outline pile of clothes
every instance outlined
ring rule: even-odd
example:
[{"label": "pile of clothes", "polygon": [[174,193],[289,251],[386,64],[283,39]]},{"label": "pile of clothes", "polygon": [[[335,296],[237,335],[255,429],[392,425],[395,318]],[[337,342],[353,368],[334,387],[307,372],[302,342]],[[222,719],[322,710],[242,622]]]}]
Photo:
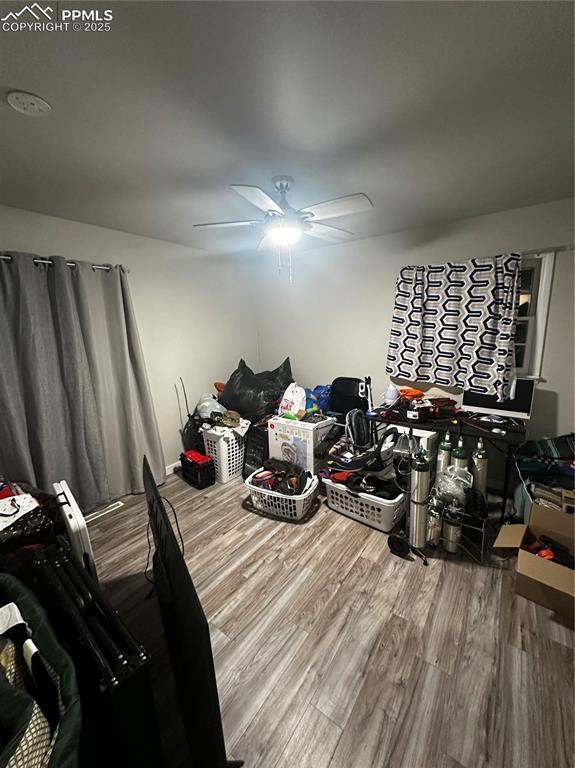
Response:
[{"label": "pile of clothes", "polygon": [[184,451],[195,451],[200,453],[204,452],[203,432],[207,430],[214,430],[223,436],[227,435],[231,431],[241,437],[246,434],[250,426],[250,421],[242,418],[238,412],[232,410],[228,410],[217,400],[216,396],[210,393],[203,393],[192,414],[188,413],[188,420],[181,433]]},{"label": "pile of clothes", "polygon": [[280,493],[287,496],[298,496],[304,493],[308,484],[312,477],[311,473],[303,470],[299,466],[286,461],[270,458],[264,464],[262,468],[253,475],[250,482],[254,487],[269,490]]},{"label": "pile of clothes", "polygon": [[204,445],[202,433],[206,428],[216,428],[223,434],[228,430],[233,430],[240,438],[245,435],[251,423],[255,424],[265,420],[275,412],[286,390],[293,381],[290,361],[287,357],[283,363],[274,370],[255,373],[242,358],[226,383],[216,382],[214,386],[217,394],[211,393],[202,394],[193,412],[190,411],[183,381],[180,379],[188,417],[187,422],[181,432],[184,450],[204,451]]},{"label": "pile of clothes", "polygon": [[249,428],[251,423],[248,419],[242,418],[237,411],[228,410],[217,400],[215,396],[205,392],[201,397],[195,409],[195,414],[199,419],[201,423],[200,430],[204,431],[208,429],[224,435],[231,431],[240,437],[244,436]]}]

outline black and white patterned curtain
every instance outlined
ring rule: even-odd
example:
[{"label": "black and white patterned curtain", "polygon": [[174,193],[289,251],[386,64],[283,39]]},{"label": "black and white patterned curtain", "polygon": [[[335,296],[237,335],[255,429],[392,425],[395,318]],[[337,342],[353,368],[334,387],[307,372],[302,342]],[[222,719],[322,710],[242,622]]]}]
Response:
[{"label": "black and white patterned curtain", "polygon": [[500,401],[509,396],[514,366],[514,343],[516,319],[519,302],[520,268],[521,257],[516,253],[458,263],[404,267],[398,276],[386,371],[390,376],[417,382],[426,382],[455,387],[497,397]]}]

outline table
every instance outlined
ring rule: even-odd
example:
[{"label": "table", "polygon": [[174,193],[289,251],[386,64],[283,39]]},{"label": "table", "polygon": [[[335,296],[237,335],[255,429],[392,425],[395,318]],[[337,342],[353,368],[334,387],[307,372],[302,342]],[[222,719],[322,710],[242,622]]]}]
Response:
[{"label": "table", "polygon": [[[378,415],[372,419],[376,425],[397,426],[405,426],[442,433],[448,430],[453,434],[457,436],[482,438],[487,442],[494,444],[499,443],[505,445],[505,462],[503,494],[499,524],[504,525],[506,507],[509,496],[509,480],[512,461],[515,451],[526,441],[527,433],[524,423],[492,424],[470,415],[458,413],[453,418],[424,421],[406,419],[385,419]],[[495,427],[504,430],[504,434],[492,431]]]}]

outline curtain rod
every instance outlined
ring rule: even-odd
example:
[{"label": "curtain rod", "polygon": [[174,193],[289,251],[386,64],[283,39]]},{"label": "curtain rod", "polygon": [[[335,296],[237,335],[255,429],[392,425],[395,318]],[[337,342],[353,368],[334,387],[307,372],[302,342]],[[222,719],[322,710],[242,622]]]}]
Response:
[{"label": "curtain rod", "polygon": [[[33,260],[35,264],[44,264],[53,265],[54,263],[52,259],[40,258],[34,258]],[[113,267],[109,265],[102,265],[92,264],[92,269],[96,270],[97,269],[106,271],[110,271]],[[0,259],[11,262],[13,261],[13,257],[9,255],[0,255]],[[69,261],[65,261],[66,265],[73,268],[77,267],[77,263]]]},{"label": "curtain rod", "polygon": [[[543,253],[554,252],[560,252],[574,250],[575,246],[573,245],[562,245],[546,248],[541,248],[523,251],[518,252],[523,256],[535,255]],[[39,264],[44,264],[53,265],[54,262],[50,259],[42,258],[34,258],[34,263]],[[97,270],[110,271],[113,267],[109,265],[102,265],[92,264],[92,269]],[[9,262],[13,261],[13,257],[9,255],[0,255],[0,260],[9,261]],[[66,266],[73,268],[77,266],[76,262],[66,261]]]},{"label": "curtain rod", "polygon": [[523,251],[519,251],[520,255],[525,256],[534,255],[553,252],[561,252],[574,250],[575,246],[572,244],[570,245],[563,245],[546,248],[541,248]]}]

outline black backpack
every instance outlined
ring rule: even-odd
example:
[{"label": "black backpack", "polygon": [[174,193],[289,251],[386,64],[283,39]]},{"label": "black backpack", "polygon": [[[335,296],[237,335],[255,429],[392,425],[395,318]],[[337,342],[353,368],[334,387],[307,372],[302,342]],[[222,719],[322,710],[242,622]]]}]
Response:
[{"label": "black backpack", "polygon": [[330,411],[346,415],[350,410],[358,409],[365,413],[368,409],[368,386],[365,380],[357,378],[347,377],[338,377],[332,382],[330,396]]}]

